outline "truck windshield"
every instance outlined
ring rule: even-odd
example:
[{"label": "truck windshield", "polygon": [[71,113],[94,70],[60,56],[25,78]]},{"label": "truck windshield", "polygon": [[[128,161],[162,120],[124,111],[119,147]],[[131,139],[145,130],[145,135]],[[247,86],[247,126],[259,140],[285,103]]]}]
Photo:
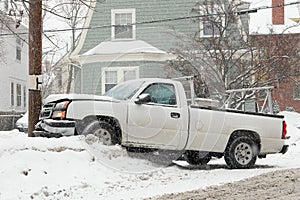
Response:
[{"label": "truck windshield", "polygon": [[137,91],[145,81],[141,80],[134,80],[130,81],[127,81],[123,83],[117,85],[105,93],[104,96],[107,96],[112,97],[119,100],[126,100],[131,98]]}]

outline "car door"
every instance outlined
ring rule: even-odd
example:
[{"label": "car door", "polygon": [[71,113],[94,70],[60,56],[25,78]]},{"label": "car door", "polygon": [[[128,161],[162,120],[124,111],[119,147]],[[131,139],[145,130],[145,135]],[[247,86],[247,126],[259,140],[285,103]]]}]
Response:
[{"label": "car door", "polygon": [[182,135],[187,133],[187,123],[182,119],[187,118],[183,112],[183,108],[180,108],[178,100],[175,91],[175,87],[173,84],[163,83],[152,83],[145,90],[140,93],[140,97],[142,95],[149,94],[151,98],[150,98],[149,102],[138,104],[134,102],[130,102],[128,106],[128,142],[137,145],[137,146],[156,147],[172,149],[177,149],[182,147],[186,140]]}]

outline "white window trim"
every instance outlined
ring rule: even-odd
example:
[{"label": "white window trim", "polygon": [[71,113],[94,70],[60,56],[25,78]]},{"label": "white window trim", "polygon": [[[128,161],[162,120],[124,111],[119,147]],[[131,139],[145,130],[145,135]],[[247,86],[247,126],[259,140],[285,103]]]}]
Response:
[{"label": "white window trim", "polygon": [[[16,38],[16,56],[15,57],[17,62],[21,62],[22,60],[22,40],[20,38]],[[20,52],[20,59],[17,58],[17,53],[18,49]]]},{"label": "white window trim", "polygon": [[137,66],[134,66],[130,67],[108,67],[102,68],[101,75],[102,73],[101,89],[103,95],[105,92],[105,87],[106,81],[105,83],[106,77],[105,72],[110,71],[117,71],[117,84],[123,82],[123,72],[126,71],[136,71],[136,77],[134,78],[138,79],[139,77],[139,67]]},{"label": "white window trim", "polygon": [[11,108],[15,107],[16,103],[15,95],[16,91],[15,93],[16,88],[15,90],[15,84],[16,86],[15,82],[11,81],[10,82],[10,107],[13,107]]},{"label": "white window trim", "polygon": [[[16,91],[16,104],[15,106],[19,108],[21,108],[23,104],[22,101],[23,103],[23,96],[22,92],[23,86],[21,83],[17,83],[15,87]],[[18,85],[20,90],[19,92],[21,93],[19,95],[18,93]]]},{"label": "white window trim", "polygon": [[27,86],[26,85],[22,85],[22,96],[23,94],[22,98],[23,104],[22,103],[24,109],[25,108],[27,107],[27,92],[28,94],[27,90]]},{"label": "white window trim", "polygon": [[[200,31],[200,37],[207,38],[216,37],[220,37],[220,35],[204,35],[203,19],[203,17],[200,17],[199,23]],[[199,7],[200,15],[201,16],[206,14],[207,13],[203,10],[204,6],[210,6],[212,5],[203,5]],[[222,23],[222,27],[225,27],[225,16],[222,15],[221,17]],[[217,8],[222,8],[222,10],[225,8],[223,7],[225,6],[221,5],[214,4],[213,6],[215,6]]]},{"label": "white window trim", "polygon": [[[10,108],[15,109],[26,109],[28,104],[27,98],[28,100],[27,90],[27,86],[24,82],[24,81],[13,79],[11,81],[10,79]],[[21,89],[21,92],[19,96],[21,98],[20,101],[20,103],[22,104],[18,105],[18,96],[17,85],[20,85]],[[13,95],[11,92],[12,92],[11,88],[11,84],[13,84]],[[13,98],[14,105],[11,104]],[[26,91],[26,93],[24,93],[24,92],[24,87]]]},{"label": "white window trim", "polygon": [[[111,23],[112,27],[111,32],[111,36],[112,40],[135,40],[136,38],[136,24],[135,26],[136,20],[136,10],[134,9],[112,9],[111,12]],[[115,36],[115,14],[119,14],[120,13],[131,13],[132,15],[132,22],[130,23],[134,24],[132,26],[132,31],[133,37],[131,38],[124,38],[116,39]]]}]

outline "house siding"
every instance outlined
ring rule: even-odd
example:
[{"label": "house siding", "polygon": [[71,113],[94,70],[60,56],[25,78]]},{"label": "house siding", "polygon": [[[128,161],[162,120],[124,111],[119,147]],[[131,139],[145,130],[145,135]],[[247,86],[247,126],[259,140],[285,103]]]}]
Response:
[{"label": "house siding", "polygon": [[[182,44],[181,37],[186,36],[191,38],[196,37],[200,37],[200,27],[199,18],[184,19],[176,20],[168,20],[163,22],[153,23],[149,23],[139,24],[143,22],[155,21],[163,19],[173,19],[183,17],[195,16],[199,15],[198,10],[203,1],[195,0],[191,0],[181,1],[177,0],[171,1],[163,0],[159,1],[155,0],[144,1],[140,0],[108,0],[101,3],[97,3],[90,22],[83,45],[80,49],[78,54],[82,55],[102,42],[107,41],[112,41],[111,34],[111,11],[117,9],[135,9],[136,31],[136,40],[141,40],[157,48],[166,52],[170,52],[174,49],[180,49]],[[75,79],[75,93],[101,94],[102,90],[101,81],[101,73],[103,67],[132,66],[139,66],[139,78],[152,77],[167,77],[169,72],[165,72],[166,62],[151,61],[125,62],[118,62],[106,63],[100,61],[96,63],[82,63],[82,72],[77,72]],[[241,37],[239,28],[234,25],[230,25],[228,35],[232,37]],[[247,18],[242,18],[240,25],[247,27]],[[234,39],[231,41],[240,41]]]},{"label": "house siding", "polygon": [[[90,24],[91,29],[88,32],[83,46],[81,49],[79,54],[83,54],[103,41],[111,41],[111,9],[135,9],[136,15],[136,40],[143,40],[159,49],[167,51],[174,47],[178,47],[178,40],[174,35],[178,36],[179,35],[194,37],[194,36],[199,37],[199,32],[200,26],[198,18],[164,21],[166,22],[139,24],[139,23],[159,20],[164,19],[172,19],[182,17],[195,16],[199,15],[198,11],[202,1],[192,0],[181,1],[177,0],[171,1],[163,0],[159,1],[153,0],[146,1],[138,0],[113,0],[109,1],[106,1],[102,3],[97,3]],[[240,36],[239,32],[241,28],[236,27],[233,23],[228,30],[228,36],[235,37]],[[242,26],[244,31],[248,32],[248,16],[245,15],[240,16]]]},{"label": "house siding", "polygon": [[299,81],[295,81],[290,79],[289,80],[277,84],[277,88],[274,89],[272,94],[273,99],[278,105],[281,111],[282,110],[293,110],[297,112],[300,112],[300,100],[298,100],[294,99],[294,95],[293,88],[295,85],[299,85]]},{"label": "house siding", "polygon": [[[27,84],[28,66],[28,46],[26,42],[22,41],[21,50],[21,60],[16,60],[16,41],[17,37],[14,35],[9,35],[11,36],[2,37],[2,42],[0,45],[4,52],[4,54],[0,61],[0,66],[1,70],[0,77],[1,82],[0,83],[0,88],[1,94],[0,101],[0,111],[7,112],[12,112],[10,111],[19,112],[25,112],[27,109],[27,102],[24,102],[24,86],[28,90]],[[17,84],[21,85],[21,104],[19,107],[17,104],[17,90],[16,86]],[[11,83],[14,83],[14,105],[11,105]],[[0,33],[11,33],[3,27],[0,27]],[[23,27],[20,27],[17,31],[23,32],[27,30]],[[22,35],[24,38],[24,40],[27,40],[26,36]],[[27,96],[27,91],[26,94],[26,100],[28,99]]]},{"label": "house siding", "polygon": [[[1,94],[0,99],[0,131],[4,131],[13,129],[15,125],[16,120],[21,117],[20,113],[24,113],[27,111],[28,99],[28,86],[27,82],[28,68],[28,46],[26,41],[28,36],[23,34],[18,37],[13,34],[10,35],[0,37],[0,41],[1,54],[0,61],[0,67],[1,71],[0,76],[0,90]],[[22,32],[26,32],[27,28],[21,25],[17,30],[15,27],[15,23],[11,21],[9,18],[5,18],[9,24],[10,21],[11,25],[10,29],[14,31],[14,33]],[[4,34],[11,33],[3,23],[0,23],[0,34]],[[21,51],[21,57],[17,57],[21,60],[17,59],[16,51],[17,45],[17,38],[20,39],[21,36],[24,41],[19,42],[18,45]],[[18,105],[17,90],[17,85],[20,85],[21,93],[19,97],[19,103]],[[13,97],[14,105],[11,104],[11,83],[13,83]]]},{"label": "house siding", "polygon": [[[160,1],[152,0],[146,2],[141,0],[128,1],[113,0],[115,1],[107,1],[104,3],[97,3],[90,26],[95,27],[111,25],[111,9],[127,9],[134,8],[136,11],[136,22],[152,21],[169,18],[173,18],[196,15],[195,13],[192,13],[192,8],[195,7],[198,1],[193,0],[183,1],[168,1],[164,0]],[[173,46],[175,41],[170,40],[170,34],[175,27],[177,33],[188,35],[192,35],[199,30],[199,23],[193,23],[191,18],[186,20],[162,22],[161,23],[143,24],[136,24],[136,40],[143,40],[156,47],[163,50],[169,50]],[[84,45],[80,53],[83,53],[94,47],[103,41],[111,41],[111,27],[104,27],[106,28],[92,29],[89,31]]]},{"label": "house siding", "polygon": [[[77,93],[94,94],[101,95],[102,93],[102,68],[113,67],[130,67],[135,66],[139,67],[139,77],[148,78],[156,77],[158,78],[162,78],[167,76],[168,70],[164,70],[165,68],[165,63],[163,62],[151,62],[147,61],[139,62],[141,61],[137,62],[116,62],[110,63],[106,62],[98,63],[93,63],[84,65],[83,68],[82,74],[84,78],[84,80],[81,85],[81,81],[76,81],[75,84],[75,92]],[[78,70],[77,74],[81,73]]]}]

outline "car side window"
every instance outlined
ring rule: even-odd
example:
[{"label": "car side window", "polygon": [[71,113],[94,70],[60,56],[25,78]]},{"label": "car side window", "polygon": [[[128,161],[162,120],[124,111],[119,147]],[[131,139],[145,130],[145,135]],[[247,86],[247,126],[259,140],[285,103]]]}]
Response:
[{"label": "car side window", "polygon": [[150,94],[151,100],[151,102],[159,104],[170,105],[176,105],[177,103],[176,98],[174,85],[170,84],[160,83],[154,83],[147,87],[142,93],[143,94]]}]

